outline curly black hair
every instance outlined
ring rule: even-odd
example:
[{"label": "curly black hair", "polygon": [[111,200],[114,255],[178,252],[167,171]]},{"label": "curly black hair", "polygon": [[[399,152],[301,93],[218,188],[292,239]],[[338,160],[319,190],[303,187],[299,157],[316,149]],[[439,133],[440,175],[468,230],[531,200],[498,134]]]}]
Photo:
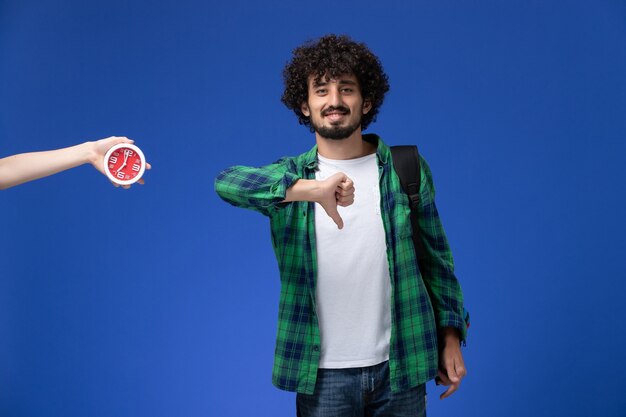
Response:
[{"label": "curly black hair", "polygon": [[310,118],[301,113],[301,105],[308,100],[308,76],[314,75],[318,83],[325,75],[332,78],[346,74],[352,74],[357,78],[364,100],[369,100],[372,106],[371,110],[362,117],[361,127],[364,131],[369,124],[375,120],[380,107],[383,102],[385,93],[389,90],[388,78],[383,69],[380,61],[368,48],[364,43],[358,43],[345,35],[338,36],[333,34],[329,34],[315,41],[309,41],[293,50],[293,59],[283,69],[284,90],[281,101],[298,116],[299,123],[308,126],[313,133]]}]

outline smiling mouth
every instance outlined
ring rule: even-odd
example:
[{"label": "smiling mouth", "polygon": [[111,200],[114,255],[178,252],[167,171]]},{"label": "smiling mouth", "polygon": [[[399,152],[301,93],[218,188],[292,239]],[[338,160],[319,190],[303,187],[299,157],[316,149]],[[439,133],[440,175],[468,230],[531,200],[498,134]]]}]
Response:
[{"label": "smiling mouth", "polygon": [[325,117],[332,122],[341,120],[343,118],[347,115],[347,113],[341,112],[330,112],[326,114]]},{"label": "smiling mouth", "polygon": [[331,122],[334,122],[339,121],[349,114],[349,110],[342,108],[329,108],[322,113],[322,116],[326,118]]}]

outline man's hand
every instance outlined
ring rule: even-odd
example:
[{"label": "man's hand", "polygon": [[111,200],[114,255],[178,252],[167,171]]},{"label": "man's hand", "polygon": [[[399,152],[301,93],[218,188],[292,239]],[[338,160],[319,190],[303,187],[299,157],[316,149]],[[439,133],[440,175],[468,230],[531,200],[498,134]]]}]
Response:
[{"label": "man's hand", "polygon": [[[125,137],[113,137],[115,136],[89,143],[91,150],[89,158],[89,162],[100,172],[104,175],[106,175],[103,169],[104,161],[104,157],[107,151],[113,146],[122,143],[127,143],[132,144],[134,141]],[[146,169],[151,169],[151,165],[146,162]],[[137,181],[140,184],[144,184],[143,178]],[[126,189],[130,188],[130,185],[121,186]],[[119,187],[119,185],[112,182],[115,187]],[[126,154],[124,163],[128,157]]]},{"label": "man's hand", "polygon": [[446,398],[453,394],[460,386],[462,378],[467,374],[460,347],[460,342],[457,329],[452,328],[444,328],[442,336],[444,347],[440,355],[440,364],[436,381],[437,385],[441,384],[449,387],[445,392],[440,395],[440,399]]},{"label": "man's hand", "polygon": [[301,179],[296,182],[287,190],[284,202],[299,201],[307,201],[319,203],[329,216],[337,225],[339,229],[343,229],[343,221],[337,210],[337,206],[345,207],[351,205],[354,201],[354,183],[343,173],[337,173],[322,181]]},{"label": "man's hand", "polygon": [[336,173],[325,180],[320,181],[319,196],[316,202],[319,203],[329,216],[337,225],[340,230],[344,227],[343,221],[337,210],[337,206],[345,207],[351,205],[354,201],[354,186],[352,181],[343,173]]}]

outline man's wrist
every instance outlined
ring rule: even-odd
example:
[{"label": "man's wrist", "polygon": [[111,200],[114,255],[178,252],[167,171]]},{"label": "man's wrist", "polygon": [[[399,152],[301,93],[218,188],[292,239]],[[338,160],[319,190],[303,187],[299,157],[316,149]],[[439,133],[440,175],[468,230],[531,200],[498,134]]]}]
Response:
[{"label": "man's wrist", "polygon": [[304,201],[317,202],[320,198],[320,192],[319,181],[315,180],[298,179],[291,187],[287,189],[285,200],[282,202]]},{"label": "man's wrist", "polygon": [[445,327],[439,330],[439,334],[440,338],[445,342],[445,345],[448,345],[448,343],[460,344],[461,334],[460,330],[454,327]]}]

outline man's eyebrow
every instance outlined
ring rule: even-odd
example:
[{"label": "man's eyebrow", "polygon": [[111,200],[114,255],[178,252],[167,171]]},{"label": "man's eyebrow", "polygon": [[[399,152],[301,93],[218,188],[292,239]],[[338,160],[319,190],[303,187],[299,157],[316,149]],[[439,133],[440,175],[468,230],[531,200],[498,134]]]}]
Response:
[{"label": "man's eyebrow", "polygon": [[[357,85],[359,84],[355,81],[350,79],[340,79],[336,82],[341,85]],[[313,87],[325,86],[330,82],[327,80],[313,80]]]}]

